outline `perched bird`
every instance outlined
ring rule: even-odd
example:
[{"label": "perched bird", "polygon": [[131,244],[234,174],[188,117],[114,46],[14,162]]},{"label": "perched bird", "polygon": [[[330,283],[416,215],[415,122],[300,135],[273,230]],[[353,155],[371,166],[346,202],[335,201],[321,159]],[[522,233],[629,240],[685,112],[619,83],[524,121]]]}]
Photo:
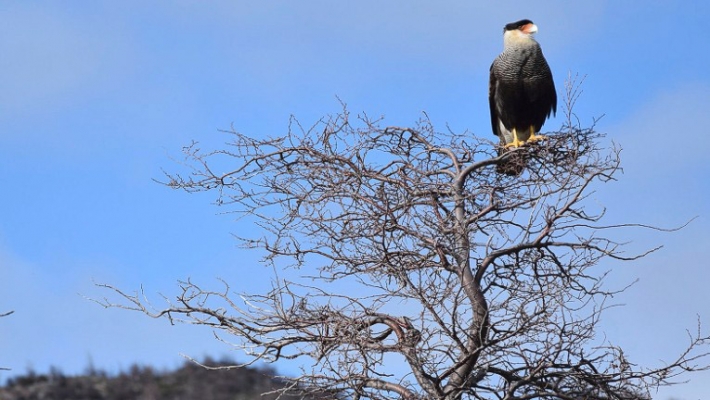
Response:
[{"label": "perched bird", "polygon": [[[526,19],[507,24],[504,28],[504,50],[493,62],[490,68],[489,100],[492,130],[500,139],[499,156],[511,148],[515,148],[545,138],[538,135],[545,121],[551,114],[556,113],[557,103],[557,96],[551,71],[539,45],[532,36],[537,32],[537,27],[532,21]],[[525,167],[524,155],[511,156],[497,168],[498,172],[510,175],[519,175]]]}]

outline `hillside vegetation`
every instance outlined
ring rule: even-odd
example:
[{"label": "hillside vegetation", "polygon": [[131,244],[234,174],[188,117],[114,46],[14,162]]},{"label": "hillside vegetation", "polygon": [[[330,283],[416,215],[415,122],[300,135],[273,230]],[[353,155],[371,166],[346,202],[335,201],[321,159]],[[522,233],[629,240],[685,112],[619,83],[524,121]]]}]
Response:
[{"label": "hillside vegetation", "polygon": [[[261,395],[286,386],[285,381],[275,377],[274,370],[255,368],[209,370],[190,362],[185,362],[179,369],[172,371],[157,371],[151,367],[134,365],[126,371],[113,375],[90,367],[85,374],[78,376],[67,376],[54,367],[46,375],[30,371],[23,375],[12,378],[0,389],[0,400],[185,400],[198,399],[227,400],[271,400],[279,397],[276,393]],[[203,364],[213,366],[227,366],[228,362],[217,362],[207,359]],[[279,399],[297,399],[301,396],[283,396]]]}]

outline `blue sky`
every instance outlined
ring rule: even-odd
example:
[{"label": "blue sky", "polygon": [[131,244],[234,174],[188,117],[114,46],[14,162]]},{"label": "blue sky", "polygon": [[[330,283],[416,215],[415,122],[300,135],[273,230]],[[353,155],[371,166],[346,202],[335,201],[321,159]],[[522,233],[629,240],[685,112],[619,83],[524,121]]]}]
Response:
[{"label": "blue sky", "polygon": [[[584,125],[603,115],[596,128],[622,147],[623,174],[619,181],[599,188],[593,199],[608,208],[608,222],[637,222],[673,227],[698,216],[687,228],[672,234],[637,231],[619,232],[620,239],[632,241],[630,250],[665,244],[663,250],[635,263],[607,265],[612,271],[611,286],[640,280],[601,321],[607,336],[640,364],[655,365],[674,356],[687,343],[686,329],[694,330],[698,314],[710,333],[710,292],[706,288],[710,250],[710,165],[708,161],[710,88],[707,20],[710,15],[709,1],[484,2],[460,1],[265,1],[82,2],[3,1],[0,5],[0,215],[0,311],[16,310],[12,316],[0,319],[0,366],[13,368],[0,377],[55,365],[69,373],[80,373],[89,363],[114,371],[136,362],[171,368],[183,361],[179,354],[239,357],[204,329],[151,320],[139,314],[99,307],[81,296],[103,296],[92,282],[107,282],[129,290],[143,285],[149,293],[176,294],[176,280],[188,278],[208,283],[224,277],[238,291],[264,288],[269,273],[236,246],[231,234],[246,228],[211,204],[213,195],[175,193],[151,180],[178,168],[173,159],[193,139],[215,147],[227,138],[217,131],[231,127],[254,136],[284,134],[291,113],[308,125],[323,115],[339,111],[338,95],[352,111],[384,116],[390,125],[409,125],[425,110],[438,128],[491,136],[487,102],[488,66],[502,48],[502,25],[526,17],[539,24],[538,38],[553,70],[560,94],[567,73],[587,75],[576,112]],[[690,383],[661,390],[657,398],[697,399],[710,392],[710,373],[689,375]],[[547,129],[559,128],[562,117],[548,121]]]}]

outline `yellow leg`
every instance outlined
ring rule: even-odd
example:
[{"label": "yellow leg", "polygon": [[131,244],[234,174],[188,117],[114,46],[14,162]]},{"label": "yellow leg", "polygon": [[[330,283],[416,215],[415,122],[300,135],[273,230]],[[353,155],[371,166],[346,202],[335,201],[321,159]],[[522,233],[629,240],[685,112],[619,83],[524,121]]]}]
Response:
[{"label": "yellow leg", "polygon": [[514,127],[512,131],[513,135],[513,141],[510,143],[508,143],[503,147],[508,148],[513,147],[515,148],[520,147],[525,144],[525,142],[518,139],[517,131]]},{"label": "yellow leg", "polygon": [[526,143],[529,143],[541,140],[547,139],[547,137],[543,135],[535,135],[534,128],[532,125],[529,129],[530,129],[530,135]]}]

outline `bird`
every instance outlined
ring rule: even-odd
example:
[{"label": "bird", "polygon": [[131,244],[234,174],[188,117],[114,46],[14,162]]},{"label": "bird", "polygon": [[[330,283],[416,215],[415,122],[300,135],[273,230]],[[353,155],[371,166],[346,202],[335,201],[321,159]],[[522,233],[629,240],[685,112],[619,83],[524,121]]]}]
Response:
[{"label": "bird", "polygon": [[[499,156],[510,150],[545,138],[538,134],[547,118],[557,113],[557,95],[551,70],[538,43],[533,36],[539,29],[531,20],[525,19],[519,21],[506,24],[503,30],[504,42],[503,52],[495,58],[490,68],[489,99],[491,122],[493,133],[500,138]],[[511,155],[498,164],[497,169],[499,173],[516,176],[523,172],[526,162],[524,155],[520,153]]]}]

